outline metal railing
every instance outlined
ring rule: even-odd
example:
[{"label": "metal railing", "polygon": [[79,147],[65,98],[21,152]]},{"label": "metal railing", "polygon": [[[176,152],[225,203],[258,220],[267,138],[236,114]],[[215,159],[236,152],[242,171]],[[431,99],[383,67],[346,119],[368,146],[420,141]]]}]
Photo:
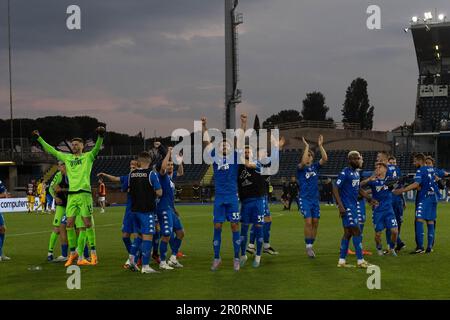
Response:
[{"label": "metal railing", "polygon": [[281,130],[295,129],[302,128],[314,128],[335,129],[358,130],[360,130],[360,124],[356,123],[335,122],[329,121],[315,121],[301,120],[301,121],[281,123],[282,124],[267,124],[263,127],[267,129],[272,129],[277,128]]}]

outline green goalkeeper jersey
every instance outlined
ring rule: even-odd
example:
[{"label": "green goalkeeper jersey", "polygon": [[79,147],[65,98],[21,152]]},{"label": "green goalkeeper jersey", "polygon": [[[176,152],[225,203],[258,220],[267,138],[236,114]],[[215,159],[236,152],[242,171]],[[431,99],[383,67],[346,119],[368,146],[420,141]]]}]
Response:
[{"label": "green goalkeeper jersey", "polygon": [[65,153],[58,151],[53,147],[44,141],[44,140],[41,136],[37,140],[46,152],[52,155],[59,160],[64,162],[66,167],[67,177],[69,181],[69,193],[82,192],[91,192],[90,176],[93,164],[103,142],[103,138],[99,136],[93,149],[89,152],[83,153],[78,156],[69,153]]}]

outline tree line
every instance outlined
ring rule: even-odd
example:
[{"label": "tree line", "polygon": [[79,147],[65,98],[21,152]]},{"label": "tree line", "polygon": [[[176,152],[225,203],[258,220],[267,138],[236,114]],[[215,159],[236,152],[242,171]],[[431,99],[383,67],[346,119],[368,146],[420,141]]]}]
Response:
[{"label": "tree line", "polygon": [[[366,80],[362,78],[357,78],[351,83],[346,92],[346,96],[345,101],[341,110],[342,116],[342,122],[347,123],[358,123],[361,130],[371,130],[373,126],[374,106],[370,105],[367,88],[368,85]],[[326,104],[326,100],[323,93],[317,91],[306,94],[306,98],[302,101],[302,108],[301,112],[294,109],[283,110],[267,118],[263,123],[263,127],[275,125],[288,122],[294,122],[303,120],[314,121],[325,121],[334,123],[334,119],[327,116],[329,108]]]}]

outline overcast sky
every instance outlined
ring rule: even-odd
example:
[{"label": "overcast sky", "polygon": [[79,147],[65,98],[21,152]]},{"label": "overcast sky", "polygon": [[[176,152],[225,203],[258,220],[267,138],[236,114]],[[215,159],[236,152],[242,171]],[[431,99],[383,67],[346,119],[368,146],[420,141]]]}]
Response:
[{"label": "overcast sky", "polygon": [[[205,114],[209,119],[211,127],[222,127],[224,112],[224,0],[40,0],[36,1],[12,0],[13,77],[15,117],[40,117],[50,115],[89,115],[107,123],[108,129],[133,134],[146,129],[147,134],[167,135],[176,127],[192,129],[194,120]],[[262,120],[284,108],[301,109],[301,103],[307,92],[318,90],[324,93],[331,116],[340,121],[346,88],[355,77],[363,77],[368,81],[370,101],[375,107],[375,129],[386,130],[413,119],[418,71],[411,34],[402,32],[411,17],[436,8],[450,14],[449,0],[424,1],[417,0],[240,0],[239,11],[244,13],[244,23],[240,28],[240,87],[243,92],[243,103],[238,106],[238,112],[246,111],[252,119],[257,112]],[[0,118],[9,118],[7,62],[6,0],[0,0]],[[66,8],[71,4],[80,5],[82,12],[82,31],[69,31],[66,27]],[[371,3],[381,6],[382,30],[366,29],[366,9]]]}]

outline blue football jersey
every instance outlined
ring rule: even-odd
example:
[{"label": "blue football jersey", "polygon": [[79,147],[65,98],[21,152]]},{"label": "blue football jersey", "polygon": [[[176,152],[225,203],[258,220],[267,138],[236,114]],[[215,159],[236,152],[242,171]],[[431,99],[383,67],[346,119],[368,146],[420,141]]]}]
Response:
[{"label": "blue football jersey", "polygon": [[7,190],[2,181],[0,179],[0,193],[5,193]]},{"label": "blue football jersey", "polygon": [[300,185],[300,198],[307,198],[310,200],[319,200],[319,190],[318,185],[319,171],[321,167],[320,163],[317,162],[309,166],[305,166],[302,168],[297,167],[297,179]]},{"label": "blue football jersey", "polygon": [[174,206],[174,202],[175,186],[171,178],[168,174],[162,175],[158,173],[158,177],[162,188],[162,195],[157,205],[157,209],[160,210],[165,210]]},{"label": "blue football jersey", "polygon": [[215,192],[216,196],[222,196],[224,197],[231,196],[235,197],[238,192],[237,180],[238,181],[238,152],[232,152],[226,156],[215,156],[215,150],[212,150],[211,157],[215,159],[213,166],[214,177],[215,185]]},{"label": "blue football jersey", "polygon": [[414,179],[415,183],[416,182],[420,185],[420,189],[417,193],[417,202],[421,202],[427,199],[436,200],[437,202],[437,196],[435,188],[436,188],[435,177],[435,171],[433,167],[427,166],[422,166],[417,170]]},{"label": "blue football jersey", "polygon": [[373,199],[377,200],[379,204],[374,208],[374,212],[387,211],[392,211],[392,203],[393,195],[390,189],[386,184],[386,179],[378,179],[374,181],[370,181],[367,185],[371,188]]},{"label": "blue football jersey", "polygon": [[359,192],[360,186],[360,176],[358,171],[348,167],[343,169],[343,170],[338,176],[336,183],[336,185],[339,190],[339,194],[342,202],[345,207],[353,206],[357,206]]}]

